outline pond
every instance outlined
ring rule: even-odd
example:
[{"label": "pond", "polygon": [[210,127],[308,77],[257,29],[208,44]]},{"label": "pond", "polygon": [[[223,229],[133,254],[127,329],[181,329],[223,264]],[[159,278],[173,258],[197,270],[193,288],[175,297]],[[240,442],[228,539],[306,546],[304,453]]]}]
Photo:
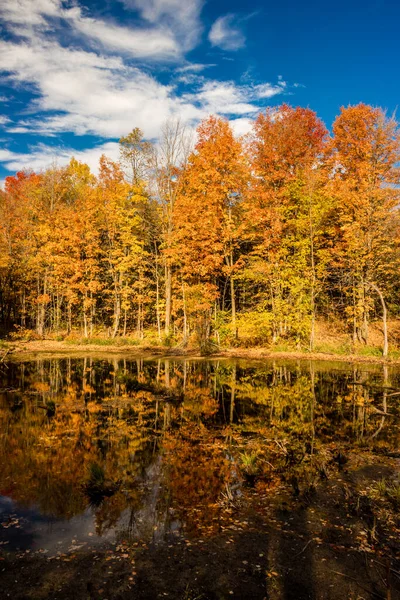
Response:
[{"label": "pond", "polygon": [[103,358],[84,356],[10,362],[0,366],[0,577],[0,597],[27,598],[175,598],[190,599],[251,598],[292,599],[313,598],[400,598],[400,473],[400,370],[386,366],[274,361],[257,362],[213,360]]}]

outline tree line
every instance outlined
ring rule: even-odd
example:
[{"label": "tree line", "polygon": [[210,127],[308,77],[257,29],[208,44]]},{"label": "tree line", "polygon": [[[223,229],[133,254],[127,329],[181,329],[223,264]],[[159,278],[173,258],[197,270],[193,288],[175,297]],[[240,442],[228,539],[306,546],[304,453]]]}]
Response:
[{"label": "tree line", "polygon": [[342,108],[330,132],[311,109],[284,105],[268,109],[258,116],[249,135],[237,139],[228,120],[212,115],[198,126],[194,144],[189,132],[178,120],[165,123],[157,143],[147,142],[138,128],[120,140],[120,161],[101,156],[97,177],[87,166],[73,158],[65,168],[54,165],[41,173],[21,172],[7,178],[0,194],[0,321],[3,332],[31,329],[38,334],[80,332],[84,337],[101,336],[151,335],[161,341],[187,343],[194,339],[204,347],[211,343],[276,343],[285,339],[299,348],[314,349],[316,319],[329,317],[347,331],[354,343],[368,343],[370,320],[383,317],[384,350],[387,354],[387,312],[398,315],[400,139],[397,123],[381,109],[362,104]]}]

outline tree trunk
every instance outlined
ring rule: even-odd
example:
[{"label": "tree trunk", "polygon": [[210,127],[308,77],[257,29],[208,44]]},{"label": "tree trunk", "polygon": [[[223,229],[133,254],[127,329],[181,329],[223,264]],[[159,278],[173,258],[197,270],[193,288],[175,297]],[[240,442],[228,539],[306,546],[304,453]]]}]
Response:
[{"label": "tree trunk", "polygon": [[[44,333],[45,321],[45,312],[46,308],[44,303],[42,299],[42,302],[38,303],[37,322],[37,333],[42,337]],[[43,288],[43,296],[45,296],[47,292],[47,273],[44,277]],[[38,280],[38,292],[40,292],[40,285]]]},{"label": "tree trunk", "polygon": [[357,327],[356,308],[356,291],[354,280],[353,282],[353,352],[354,352],[357,341]]},{"label": "tree trunk", "polygon": [[312,273],[311,278],[311,327],[309,344],[309,348],[311,352],[314,350],[315,336],[316,305],[315,301],[316,289],[316,277],[315,266],[314,243],[314,238],[313,223],[311,205],[311,196],[310,199],[309,213],[310,239],[310,253],[311,269]]},{"label": "tree trunk", "polygon": [[362,310],[363,308],[362,324],[360,327],[361,335],[362,339],[365,344],[368,344],[369,330],[369,312],[368,301],[367,296],[368,284],[366,284],[364,278],[361,283],[362,289]]},{"label": "tree trunk", "polygon": [[383,348],[383,357],[387,357],[388,353],[388,341],[387,318],[387,310],[385,301],[383,295],[381,291],[376,284],[369,284],[372,289],[377,292],[380,299],[382,305],[383,315],[382,314],[383,330],[384,339]]},{"label": "tree trunk", "polygon": [[139,339],[143,339],[143,324],[142,305],[143,307],[141,300],[138,300],[137,317],[137,335]]},{"label": "tree trunk", "polygon": [[84,337],[86,338],[88,337],[88,333],[87,320],[86,310],[84,307],[83,313],[83,317],[84,333]]},{"label": "tree trunk", "polygon": [[23,289],[22,303],[21,320],[21,324],[22,328],[25,328],[26,326],[26,297],[25,286]]},{"label": "tree trunk", "polygon": [[172,287],[172,270],[170,265],[166,265],[165,270],[165,297],[166,301],[165,314],[165,335],[168,336],[170,332],[171,320],[171,309]]},{"label": "tree trunk", "polygon": [[121,310],[121,302],[120,295],[117,293],[115,297],[114,308],[114,321],[113,325],[112,338],[115,338],[118,332],[120,320]]},{"label": "tree trunk", "polygon": [[72,312],[71,301],[69,301],[68,304],[68,321],[67,330],[68,334],[70,334],[72,330]]},{"label": "tree trunk", "polygon": [[187,318],[186,304],[185,289],[184,284],[182,284],[182,288],[183,306],[184,317],[183,332],[183,343],[186,344],[187,342],[188,333]]},{"label": "tree trunk", "polygon": [[124,322],[123,333],[123,337],[126,337],[127,327],[127,310],[125,307],[124,312]]},{"label": "tree trunk", "polygon": [[231,272],[230,280],[231,302],[231,306],[232,326],[235,337],[237,337],[236,326],[236,308],[235,291],[234,280]]},{"label": "tree trunk", "polygon": [[94,322],[95,312],[95,303],[93,300],[93,293],[91,290],[90,295],[91,302],[90,311],[90,323],[89,334],[91,338],[93,335]]},{"label": "tree trunk", "polygon": [[156,278],[156,314],[157,324],[158,338],[160,342],[161,340],[161,326],[160,317],[159,296],[160,298],[159,289],[159,281],[158,260],[157,246],[155,243],[155,256]]}]

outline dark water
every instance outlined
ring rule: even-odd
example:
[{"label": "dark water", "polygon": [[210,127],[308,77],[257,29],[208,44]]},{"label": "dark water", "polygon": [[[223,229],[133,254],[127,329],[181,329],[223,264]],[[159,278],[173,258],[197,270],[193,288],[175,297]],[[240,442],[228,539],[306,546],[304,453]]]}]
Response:
[{"label": "dark water", "polygon": [[[306,497],[333,475],[337,477],[354,465],[370,472],[377,483],[385,476],[384,457],[396,459],[399,449],[400,370],[380,366],[273,362],[255,363],[219,361],[162,360],[154,361],[124,359],[64,358],[10,363],[2,367],[0,375],[0,542],[2,550],[41,552],[50,556],[121,540],[145,543],[161,542],[185,534],[194,537],[217,532],[226,508],[243,506],[247,497],[259,496],[282,507],[293,499]],[[361,465],[357,462],[361,456],[368,457]]]}]

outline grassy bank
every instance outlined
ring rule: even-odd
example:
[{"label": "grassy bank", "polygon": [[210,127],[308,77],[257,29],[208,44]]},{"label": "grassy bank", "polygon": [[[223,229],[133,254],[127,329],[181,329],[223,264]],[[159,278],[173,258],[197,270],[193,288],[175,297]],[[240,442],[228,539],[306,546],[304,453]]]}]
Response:
[{"label": "grassy bank", "polygon": [[303,347],[299,349],[294,342],[284,341],[274,344],[255,344],[253,339],[240,336],[239,340],[223,340],[219,346],[211,345],[207,353],[201,352],[195,341],[185,346],[177,340],[166,339],[161,343],[154,331],[146,332],[143,341],[133,336],[110,338],[101,335],[89,338],[80,337],[78,332],[68,336],[62,335],[53,335],[39,340],[33,332],[27,332],[19,338],[0,340],[0,357],[21,357],[31,354],[45,355],[78,353],[127,354],[134,356],[179,356],[198,357],[202,356],[246,358],[254,360],[259,359],[278,358],[338,361],[400,364],[400,321],[393,321],[389,324],[390,338],[389,354],[385,359],[382,355],[382,333],[379,323],[371,325],[369,333],[369,343],[353,345],[348,333],[339,330],[334,324],[321,321],[317,323],[315,344],[312,352]]}]

